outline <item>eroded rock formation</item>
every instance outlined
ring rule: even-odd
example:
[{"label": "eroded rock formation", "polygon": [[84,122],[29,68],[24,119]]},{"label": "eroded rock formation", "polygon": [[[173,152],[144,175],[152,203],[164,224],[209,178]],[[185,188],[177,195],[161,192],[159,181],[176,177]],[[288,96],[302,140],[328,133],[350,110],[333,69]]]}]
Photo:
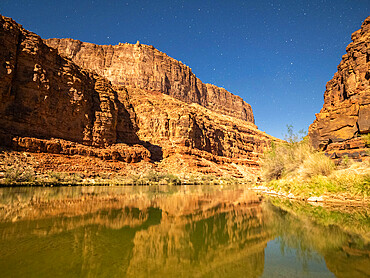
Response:
[{"label": "eroded rock formation", "polygon": [[[53,39],[44,41],[37,35],[26,30],[10,18],[0,17],[0,57],[4,62],[0,70],[0,144],[11,146],[14,150],[56,154],[54,158],[59,159],[57,155],[83,155],[107,160],[128,162],[151,161],[161,162],[158,168],[179,173],[195,171],[205,174],[228,175],[245,178],[258,169],[258,157],[273,138],[257,129],[250,106],[241,99],[221,88],[200,82],[188,67],[150,46],[122,44],[115,46],[98,46],[68,39],[64,40]],[[86,165],[74,165],[73,169],[86,167]],[[45,41],[58,50],[46,45]]]},{"label": "eroded rock formation", "polygon": [[194,75],[189,67],[159,51],[152,46],[144,45],[139,43],[135,44],[121,43],[118,45],[96,45],[91,43],[87,43],[71,39],[48,39],[44,42],[51,47],[58,49],[59,53],[67,57],[83,68],[91,69],[110,80],[113,84],[129,86],[142,89],[161,92],[188,103],[196,103],[215,111],[223,114],[233,116],[254,123],[253,113],[250,105],[241,98],[232,94],[226,90],[210,84],[204,84]]},{"label": "eroded rock formation", "polygon": [[125,102],[119,101],[117,94],[113,89],[109,81],[104,78],[76,66],[73,62],[58,55],[57,51],[45,45],[40,37],[26,30],[9,18],[0,17],[0,58],[3,64],[0,68],[0,128],[3,134],[38,137],[47,139],[55,137],[84,144],[103,147],[118,142],[124,142],[133,143],[137,141],[134,135],[135,131],[130,125],[129,111],[125,107]]},{"label": "eroded rock formation", "polygon": [[[132,104],[135,109],[136,117],[136,123],[138,127],[137,135],[143,141],[148,141],[161,147],[164,158],[169,158],[174,155],[178,154],[191,156],[193,165],[188,167],[201,167],[205,173],[213,173],[212,169],[213,163],[222,164],[229,164],[236,163],[241,167],[245,166],[255,168],[258,166],[258,157],[273,138],[270,136],[258,130],[254,124],[232,117],[219,114],[209,110],[197,104],[193,104],[189,105],[164,94],[155,93],[137,89],[127,89]],[[207,163],[203,160],[197,158],[204,158],[212,163]]]},{"label": "eroded rock formation", "polygon": [[335,156],[340,156],[343,154],[354,154],[354,157],[361,157],[361,154],[366,155],[365,147],[361,140],[355,138],[362,134],[366,134],[370,132],[370,16],[363,23],[360,29],[352,34],[352,41],[346,48],[347,54],[343,55],[342,60],[338,66],[338,72],[336,72],[332,80],[327,83],[324,98],[324,105],[320,112],[316,116],[315,120],[309,129],[309,137],[314,147],[320,149],[327,151]]}]

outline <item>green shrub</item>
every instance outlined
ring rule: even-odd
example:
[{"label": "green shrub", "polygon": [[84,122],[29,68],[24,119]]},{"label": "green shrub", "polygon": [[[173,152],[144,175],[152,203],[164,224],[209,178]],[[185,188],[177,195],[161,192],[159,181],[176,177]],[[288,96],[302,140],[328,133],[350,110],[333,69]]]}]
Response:
[{"label": "green shrub", "polygon": [[151,171],[142,178],[146,180],[149,182],[158,182],[162,179],[162,175],[157,172],[153,171]]},{"label": "green shrub", "polygon": [[83,178],[81,174],[77,173],[70,173],[66,178],[65,176],[64,181],[70,184],[75,184],[79,183],[83,181]]},{"label": "green shrub", "polygon": [[36,174],[34,168],[30,165],[34,165],[34,161],[28,156],[23,154],[19,155],[5,154],[2,169],[4,172],[5,183],[28,182],[33,182],[36,178]]},{"label": "green shrub", "polygon": [[83,181],[83,175],[78,173],[73,173],[55,172],[52,171],[48,173],[45,181],[49,183],[56,184],[77,184]]},{"label": "green shrub", "polygon": [[180,178],[172,174],[166,174],[164,177],[165,180],[170,184],[177,185],[181,185],[181,181]]},{"label": "green shrub", "polygon": [[[313,150],[306,137],[302,141],[296,142],[297,136],[293,136],[290,129],[288,142],[273,143],[268,151],[265,152],[261,160],[261,165],[263,178],[268,182],[267,185],[275,190],[293,194],[297,196],[320,196],[323,194],[336,194],[340,193],[365,197],[370,196],[370,175],[368,170],[370,165],[366,160],[361,163],[355,163],[347,157],[343,158],[341,164],[337,170],[333,161],[322,152],[318,152]],[[367,146],[370,142],[370,135],[362,136],[364,140],[368,140]]]},{"label": "green shrub", "polygon": [[49,176],[49,181],[54,183],[58,183],[64,181],[65,177],[66,176],[62,173],[58,172],[51,172],[47,175]]},{"label": "green shrub", "polygon": [[263,157],[261,161],[262,170],[262,174],[265,180],[270,181],[276,179],[278,179],[296,172],[299,167],[301,166],[304,161],[313,151],[309,143],[306,139],[300,142],[289,143],[285,142],[281,143],[272,143],[270,150],[264,153]]},{"label": "green shrub", "polygon": [[344,167],[345,168],[349,167],[351,165],[352,161],[352,160],[349,159],[348,155],[344,155],[341,161],[340,162],[340,166]]},{"label": "green shrub", "polygon": [[262,161],[262,174],[264,178],[268,181],[276,179],[278,179],[282,176],[284,169],[284,164],[283,157],[280,152],[281,152],[281,148],[279,143],[279,145],[276,145],[273,141],[271,144],[270,150],[264,153],[264,155]]},{"label": "green shrub", "polygon": [[8,167],[5,171],[5,175],[4,175],[6,183],[23,182],[32,182],[35,180],[36,176],[34,169],[30,166],[27,166],[20,164]]},{"label": "green shrub", "polygon": [[366,146],[366,147],[370,147],[370,133],[365,134],[361,135],[361,137],[364,142]]},{"label": "green shrub", "polygon": [[298,131],[298,134],[294,133],[293,126],[294,125],[286,125],[287,129],[287,134],[284,135],[284,139],[289,143],[297,143],[301,141],[305,138],[306,134],[304,130],[302,130]]}]

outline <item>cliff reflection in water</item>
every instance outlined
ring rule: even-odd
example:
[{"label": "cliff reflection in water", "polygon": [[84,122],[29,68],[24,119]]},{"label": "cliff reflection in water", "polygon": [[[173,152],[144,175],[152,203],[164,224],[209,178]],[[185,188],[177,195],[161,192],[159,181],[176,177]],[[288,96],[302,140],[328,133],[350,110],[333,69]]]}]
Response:
[{"label": "cliff reflection in water", "polygon": [[[212,187],[113,187],[39,188],[12,188],[0,190],[0,269],[3,277],[48,277],[52,272],[55,277],[67,276],[72,277],[159,277],[178,275],[188,277],[200,276],[225,277],[259,277],[273,272],[273,268],[266,264],[267,242],[277,239],[283,248],[296,249],[301,261],[310,260],[314,256],[324,258],[330,270],[340,278],[342,264],[346,266],[346,274],[369,275],[365,267],[369,257],[368,246],[366,242],[362,246],[358,240],[342,230],[317,224],[305,218],[298,217],[296,211],[286,205],[263,201],[253,192],[238,188],[223,189]],[[324,244],[322,236],[331,237],[329,244]],[[350,254],[350,261],[344,258]],[[341,266],[336,263],[337,259]]]},{"label": "cliff reflection in water", "polygon": [[220,190],[205,191],[200,187],[194,187],[189,190],[182,187],[162,193],[152,188],[139,187],[119,188],[88,188],[26,189],[10,189],[1,195],[2,207],[0,229],[2,238],[0,249],[7,251],[1,253],[0,269],[6,269],[21,276],[26,276],[39,269],[40,261],[45,269],[61,269],[76,276],[143,276],[182,273],[186,276],[201,275],[208,273],[218,273],[223,276],[225,271],[242,274],[248,272],[253,273],[257,277],[263,273],[264,265],[264,249],[271,236],[263,227],[265,223],[260,200],[256,194],[243,190],[220,191]]}]

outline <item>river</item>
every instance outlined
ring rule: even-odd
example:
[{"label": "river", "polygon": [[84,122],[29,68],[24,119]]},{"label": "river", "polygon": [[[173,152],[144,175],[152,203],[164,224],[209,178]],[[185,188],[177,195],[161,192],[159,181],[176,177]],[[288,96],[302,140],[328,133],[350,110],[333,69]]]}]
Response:
[{"label": "river", "polygon": [[154,186],[108,187],[0,188],[0,277],[6,277],[370,277],[370,228],[369,207],[327,207],[262,196],[242,185],[232,186],[209,185],[205,186]]}]

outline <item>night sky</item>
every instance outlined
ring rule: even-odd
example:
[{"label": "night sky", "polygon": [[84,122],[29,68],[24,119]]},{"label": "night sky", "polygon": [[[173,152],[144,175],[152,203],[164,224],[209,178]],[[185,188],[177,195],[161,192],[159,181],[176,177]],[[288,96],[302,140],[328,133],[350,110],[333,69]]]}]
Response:
[{"label": "night sky", "polygon": [[297,0],[265,1],[260,0],[248,1],[78,1],[32,1],[0,0],[0,14],[11,17],[27,29],[36,33],[43,38],[71,38],[98,44],[116,44],[120,42],[141,43],[151,45],[191,67],[196,76],[206,83],[211,83],[224,88],[241,97],[252,106],[257,126],[271,135],[282,138],[285,133],[287,124],[292,124],[295,130],[306,129],[311,124],[322,107],[326,82],[332,78],[348,44],[352,33],[360,28],[362,22],[370,13],[370,0],[303,1]]}]

